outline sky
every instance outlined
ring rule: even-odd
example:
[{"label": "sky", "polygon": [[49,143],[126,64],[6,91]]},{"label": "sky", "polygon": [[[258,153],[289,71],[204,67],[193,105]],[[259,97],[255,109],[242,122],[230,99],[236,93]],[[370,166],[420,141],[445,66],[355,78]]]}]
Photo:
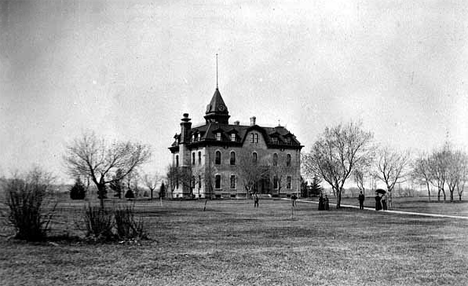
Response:
[{"label": "sky", "polygon": [[29,169],[33,165],[38,165],[54,173],[62,180],[68,179],[63,162],[65,147],[85,132],[92,131],[109,140],[129,140],[150,145],[153,151],[152,161],[145,166],[145,170],[163,172],[172,159],[168,147],[172,144],[174,134],[180,132],[180,121],[183,113],[189,113],[195,126],[204,123],[204,113],[216,87],[216,54],[219,54],[218,82],[220,91],[231,115],[230,120],[248,124],[250,116],[257,116],[257,124],[267,126],[283,125],[291,131],[304,146],[303,152],[307,152],[325,128],[352,121],[361,121],[364,129],[374,132],[375,141],[382,145],[401,150],[428,151],[441,146],[447,140],[459,148],[468,150],[468,44],[468,1],[400,1],[396,0],[296,1],[202,1],[44,0],[18,1],[0,0],[0,173]]}]

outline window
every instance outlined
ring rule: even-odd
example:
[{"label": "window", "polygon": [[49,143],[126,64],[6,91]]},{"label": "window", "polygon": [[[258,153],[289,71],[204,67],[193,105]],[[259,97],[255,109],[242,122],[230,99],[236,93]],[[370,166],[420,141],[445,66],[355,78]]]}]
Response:
[{"label": "window", "polygon": [[196,161],[195,156],[196,156],[194,151],[192,154],[192,165],[195,165]]},{"label": "window", "polygon": [[216,151],[215,156],[215,164],[219,165],[220,163],[221,165],[221,153],[220,151]]},{"label": "window", "polygon": [[278,189],[279,185],[278,187],[278,181],[279,183],[278,178],[279,177],[275,176],[273,178],[273,187],[274,189]]},{"label": "window", "polygon": [[289,154],[287,154],[286,161],[286,166],[289,166],[287,167],[291,166],[291,155]]},{"label": "window", "polygon": [[179,167],[179,157],[180,156],[176,155],[175,160],[176,162],[175,163],[176,167]]},{"label": "window", "polygon": [[233,133],[231,135],[231,141],[235,142],[236,140],[236,135],[237,134]]},{"label": "window", "polygon": [[192,176],[191,184],[191,188],[195,188],[196,183],[196,179],[195,176]]},{"label": "window", "polygon": [[230,165],[235,165],[236,163],[236,155],[234,151],[233,150],[230,154]]},{"label": "window", "polygon": [[198,154],[198,164],[201,164],[201,151],[199,151]]},{"label": "window", "polygon": [[273,166],[277,166],[278,162],[278,155],[279,154],[275,153],[273,155]]},{"label": "window", "polygon": [[236,179],[235,175],[231,175],[230,180],[230,185],[231,189],[235,189],[236,187]]},{"label": "window", "polygon": [[291,184],[292,180],[291,176],[287,176],[287,181],[286,185],[287,189],[291,189]]},{"label": "window", "polygon": [[258,157],[256,152],[255,151],[252,155],[252,163],[255,163],[253,164],[257,163],[257,161]]},{"label": "window", "polygon": [[221,177],[220,175],[216,175],[215,178],[215,187],[216,189],[220,189],[221,187]]},{"label": "window", "polygon": [[272,137],[271,140],[272,140],[272,144],[278,144],[278,138],[276,137]]},{"label": "window", "polygon": [[216,139],[217,141],[221,141],[221,132],[217,132],[216,135]]},{"label": "window", "polygon": [[258,143],[258,133],[251,133],[251,143]]},{"label": "window", "polygon": [[201,180],[201,175],[199,175],[198,180],[198,189],[201,189],[201,182],[202,178]]}]

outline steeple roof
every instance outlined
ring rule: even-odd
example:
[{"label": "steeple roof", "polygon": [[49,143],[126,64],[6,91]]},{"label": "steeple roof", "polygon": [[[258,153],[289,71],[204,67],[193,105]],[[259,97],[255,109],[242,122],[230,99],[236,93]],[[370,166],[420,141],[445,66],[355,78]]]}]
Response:
[{"label": "steeple roof", "polygon": [[207,123],[210,122],[214,122],[219,123],[228,124],[228,120],[230,116],[229,113],[228,109],[224,101],[218,88],[216,88],[215,92],[211,100],[209,105],[207,107],[205,118]]}]

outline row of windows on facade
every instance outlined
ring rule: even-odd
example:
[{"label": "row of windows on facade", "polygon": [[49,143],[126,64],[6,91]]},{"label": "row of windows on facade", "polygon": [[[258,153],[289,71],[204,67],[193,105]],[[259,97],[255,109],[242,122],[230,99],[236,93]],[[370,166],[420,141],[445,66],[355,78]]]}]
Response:
[{"label": "row of windows on facade", "polygon": [[[258,143],[259,139],[259,134],[257,133],[251,133],[250,136],[250,142],[253,143]],[[236,133],[231,133],[229,137],[230,141],[235,142],[239,141],[239,138]],[[201,138],[201,134],[197,133],[192,135],[192,142],[196,142],[200,140]],[[215,135],[216,142],[217,141],[221,141],[222,139],[222,133],[218,131]],[[271,137],[272,143],[274,144],[278,144],[279,142],[278,138],[276,137]],[[288,137],[284,139],[286,139],[286,143],[289,144],[291,143],[291,139],[292,138]]]},{"label": "row of windows on facade", "polygon": [[[222,160],[220,151],[216,151],[215,154],[215,164],[220,165]],[[233,151],[231,151],[230,156],[230,165],[236,165],[236,153]],[[274,152],[273,157],[273,166],[277,166],[278,164],[278,154]],[[287,153],[286,158],[286,166],[289,167],[291,166],[291,155]],[[252,152],[252,163],[256,163],[258,159],[258,156],[256,152]],[[194,151],[192,154],[192,165],[196,165],[196,154]],[[202,160],[202,155],[200,151],[198,153],[198,164],[201,164]],[[179,157],[180,156],[176,155],[176,167],[180,166],[179,165]]]},{"label": "row of windows on facade", "polygon": [[[221,175],[215,175],[215,189],[220,189],[222,184],[221,179]],[[273,186],[274,190],[279,188],[281,183],[280,182],[279,178],[275,175],[273,178]],[[235,175],[231,175],[230,180],[230,188],[232,189],[236,189],[236,177]],[[286,187],[287,189],[291,189],[292,181],[292,177],[287,175],[286,180]],[[191,188],[195,188],[196,186],[196,180],[195,176],[192,176]],[[200,175],[198,178],[198,188],[201,189],[202,185],[202,178]],[[176,181],[176,188],[179,188],[179,183],[180,182]]]}]

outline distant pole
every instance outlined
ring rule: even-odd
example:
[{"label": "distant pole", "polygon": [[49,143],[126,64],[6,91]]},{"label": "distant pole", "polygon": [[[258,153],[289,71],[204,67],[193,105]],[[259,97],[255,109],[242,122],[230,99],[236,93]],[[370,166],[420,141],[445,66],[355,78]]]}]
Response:
[{"label": "distant pole", "polygon": [[218,88],[218,54],[216,54],[216,88]]}]

